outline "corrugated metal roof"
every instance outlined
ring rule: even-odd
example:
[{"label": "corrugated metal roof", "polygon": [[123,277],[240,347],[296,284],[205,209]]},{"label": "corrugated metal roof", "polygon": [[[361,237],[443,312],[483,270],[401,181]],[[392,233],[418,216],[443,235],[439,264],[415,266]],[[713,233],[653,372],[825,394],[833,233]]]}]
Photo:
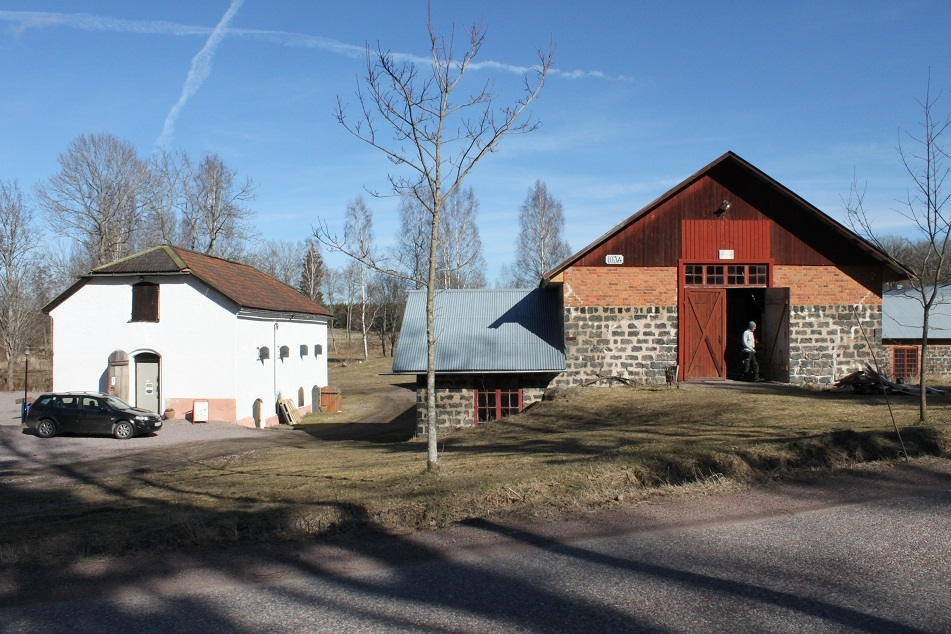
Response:
[{"label": "corrugated metal roof", "polygon": [[[436,366],[439,373],[510,372],[559,372],[564,370],[563,318],[559,292],[553,289],[454,289],[437,291],[435,298],[436,336]],[[393,372],[420,374],[427,370],[426,329],[426,290],[409,292],[399,342],[393,364]]]},{"label": "corrugated metal roof", "polygon": [[[883,323],[882,338],[888,340],[899,340],[904,339],[921,340],[923,316],[923,308],[920,291],[913,288],[906,288],[884,292],[883,297]],[[938,288],[938,297],[932,308],[929,318],[929,339],[951,339],[951,287],[943,286]]]}]

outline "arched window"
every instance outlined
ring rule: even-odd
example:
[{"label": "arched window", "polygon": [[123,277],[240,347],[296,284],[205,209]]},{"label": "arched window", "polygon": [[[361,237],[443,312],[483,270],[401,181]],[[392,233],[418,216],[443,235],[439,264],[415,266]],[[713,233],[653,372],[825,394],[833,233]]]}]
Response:
[{"label": "arched window", "polygon": [[308,345],[306,344],[301,344],[300,347],[300,355],[302,359],[308,355]]},{"label": "arched window", "polygon": [[322,346],[319,344],[315,344],[314,347],[314,355],[319,357],[322,353]]},{"label": "arched window", "polygon": [[258,360],[263,361],[270,358],[270,353],[269,348],[265,346],[258,349]]},{"label": "arched window", "polygon": [[279,351],[280,359],[284,359],[289,357],[289,347],[285,345],[286,346],[280,346]]}]

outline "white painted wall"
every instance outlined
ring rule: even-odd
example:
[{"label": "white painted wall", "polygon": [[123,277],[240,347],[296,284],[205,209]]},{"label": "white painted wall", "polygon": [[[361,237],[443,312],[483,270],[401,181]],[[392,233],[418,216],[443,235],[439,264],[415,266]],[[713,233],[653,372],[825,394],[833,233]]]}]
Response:
[{"label": "white painted wall", "polygon": [[[298,388],[304,387],[306,406],[311,403],[311,387],[327,385],[327,325],[325,321],[267,321],[237,317],[237,307],[230,301],[192,277],[145,277],[145,281],[159,283],[159,323],[131,322],[132,284],[141,280],[139,276],[113,279],[94,278],[51,311],[53,327],[53,388],[58,391],[77,390],[107,391],[106,376],[109,355],[116,350],[123,350],[130,355],[130,403],[135,401],[135,354],[150,351],[161,356],[160,412],[169,398],[204,399],[235,399],[235,421],[251,418],[254,399],[262,398],[264,417],[274,417],[275,377],[277,381],[276,389],[297,402]],[[289,345],[290,355],[282,361],[273,347],[276,331],[278,346]],[[272,349],[271,358],[264,362],[258,361],[258,348],[265,345]],[[308,356],[301,358],[299,344],[308,344]],[[320,344],[324,353],[313,356],[314,344]]]},{"label": "white painted wall", "polygon": [[[298,404],[299,389],[304,388],[304,406],[312,404],[311,391],[314,386],[323,387],[327,385],[327,343],[328,329],[326,321],[317,322],[297,320],[263,320],[251,318],[238,318],[237,323],[237,356],[238,380],[237,393],[243,396],[237,407],[239,420],[253,415],[253,402],[259,398],[264,402],[263,413],[264,417],[274,417],[277,392]],[[269,359],[262,361],[258,360],[261,346],[269,348]],[[281,346],[287,346],[289,355],[281,360],[279,352]],[[301,356],[300,345],[307,345],[307,355]],[[321,346],[321,354],[315,355],[314,350],[315,345]]]}]

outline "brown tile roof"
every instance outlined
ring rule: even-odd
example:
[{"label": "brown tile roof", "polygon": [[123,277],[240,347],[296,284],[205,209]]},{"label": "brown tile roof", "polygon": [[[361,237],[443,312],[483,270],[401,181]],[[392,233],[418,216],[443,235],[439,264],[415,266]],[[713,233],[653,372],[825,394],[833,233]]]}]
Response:
[{"label": "brown tile roof", "polygon": [[168,245],[162,245],[96,268],[90,272],[89,277],[129,274],[181,273],[193,275],[243,308],[331,316],[330,312],[295,289],[250,266]]}]

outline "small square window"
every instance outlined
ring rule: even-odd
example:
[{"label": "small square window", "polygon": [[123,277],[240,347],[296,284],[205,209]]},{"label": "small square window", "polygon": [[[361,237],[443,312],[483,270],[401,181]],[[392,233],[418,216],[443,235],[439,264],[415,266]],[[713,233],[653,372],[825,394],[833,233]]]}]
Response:
[{"label": "small square window", "polygon": [[716,285],[720,286],[724,285],[724,266],[720,265],[708,265],[706,268],[706,285]]},{"label": "small square window", "polygon": [[308,354],[308,345],[306,344],[301,344],[300,347],[300,354],[301,358],[306,357]]},{"label": "small square window", "polygon": [[319,344],[315,344],[314,347],[314,355],[319,357],[322,353],[322,346]]}]

